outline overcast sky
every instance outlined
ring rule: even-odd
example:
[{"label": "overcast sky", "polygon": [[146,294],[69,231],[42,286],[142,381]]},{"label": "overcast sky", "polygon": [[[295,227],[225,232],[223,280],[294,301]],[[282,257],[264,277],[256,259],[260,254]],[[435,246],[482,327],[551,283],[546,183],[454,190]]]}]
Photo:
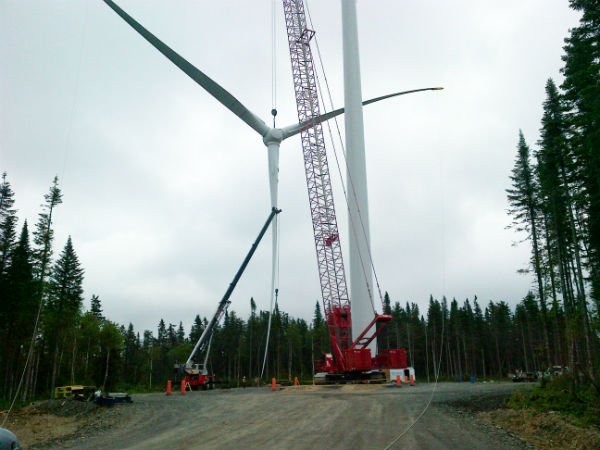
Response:
[{"label": "overcast sky", "polygon": [[[54,176],[58,175],[65,200],[55,214],[56,256],[70,235],[85,271],[85,308],[92,294],[98,294],[109,319],[154,331],[160,318],[177,324],[182,319],[187,332],[195,315],[211,316],[268,214],[269,204],[266,150],[258,135],[222,106],[148,44],[101,1],[32,1],[0,0],[0,171],[6,171],[15,193],[19,218],[33,225]],[[505,195],[520,127],[532,147],[537,140],[547,77],[559,81],[563,40],[579,19],[566,0],[428,1],[358,0],[358,12],[363,98],[416,88],[442,85],[446,90],[401,97],[366,107],[364,115],[373,257],[382,291],[388,291],[393,301],[418,303],[425,313],[429,295],[497,301],[518,302],[532,286],[532,278],[515,273],[528,265],[529,246],[510,246],[519,237],[504,227],[510,222]],[[268,123],[272,104],[272,0],[177,1],[119,0],[119,5],[166,43],[223,86]],[[297,137],[282,143],[280,174],[281,239],[279,301],[285,312],[310,320],[320,293],[300,141]],[[313,0],[308,3],[335,106],[343,106],[340,0]],[[270,245],[266,237],[234,293],[231,308],[247,318],[251,295],[260,309],[269,309]],[[277,126],[286,126],[297,121],[281,1],[275,1]],[[332,150],[328,144],[343,249],[347,249],[347,213]]]}]

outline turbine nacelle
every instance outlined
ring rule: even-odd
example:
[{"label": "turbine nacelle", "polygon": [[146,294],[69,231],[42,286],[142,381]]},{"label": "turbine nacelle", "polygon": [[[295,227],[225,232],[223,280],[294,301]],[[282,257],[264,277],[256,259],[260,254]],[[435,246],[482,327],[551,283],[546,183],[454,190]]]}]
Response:
[{"label": "turbine nacelle", "polygon": [[286,136],[283,129],[277,128],[270,128],[264,136],[263,134],[263,140],[264,144],[268,147],[272,145],[280,145],[281,142],[289,136]]}]

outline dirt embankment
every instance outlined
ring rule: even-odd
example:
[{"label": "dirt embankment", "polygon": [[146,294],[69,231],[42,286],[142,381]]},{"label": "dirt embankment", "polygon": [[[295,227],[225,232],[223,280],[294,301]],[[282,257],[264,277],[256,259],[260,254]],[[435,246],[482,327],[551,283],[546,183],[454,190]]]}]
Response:
[{"label": "dirt embankment", "polygon": [[473,398],[469,400],[460,400],[448,402],[448,406],[456,409],[459,413],[466,414],[477,420],[494,427],[503,429],[539,450],[595,450],[600,449],[600,430],[590,427],[585,428],[574,424],[569,418],[554,411],[542,412],[529,409],[514,410],[506,407],[508,396],[505,394]]},{"label": "dirt embankment", "polygon": [[[93,403],[70,400],[49,400],[34,403],[17,411],[12,411],[4,426],[16,434],[22,446],[27,449],[43,448],[48,445],[72,437],[90,435],[112,427],[118,420],[123,411],[116,409],[108,409],[100,408]],[[7,412],[3,410],[0,414],[0,423],[4,421]]]}]

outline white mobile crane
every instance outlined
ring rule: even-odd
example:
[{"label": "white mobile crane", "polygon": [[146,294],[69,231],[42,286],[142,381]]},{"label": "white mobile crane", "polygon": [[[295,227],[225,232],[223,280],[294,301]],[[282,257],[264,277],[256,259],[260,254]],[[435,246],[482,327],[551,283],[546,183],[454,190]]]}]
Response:
[{"label": "white mobile crane", "polygon": [[[221,319],[230,303],[229,299],[250,260],[274,217],[282,211],[273,207],[270,213],[258,236],[254,242],[220,302],[215,313],[203,331],[187,360],[184,364],[175,364],[174,368],[175,382],[179,383],[183,382],[193,390],[200,389],[213,389],[215,381],[215,375],[208,372],[207,364],[210,351],[210,345],[214,331]],[[196,358],[204,352],[205,351],[203,362],[197,362]]]}]

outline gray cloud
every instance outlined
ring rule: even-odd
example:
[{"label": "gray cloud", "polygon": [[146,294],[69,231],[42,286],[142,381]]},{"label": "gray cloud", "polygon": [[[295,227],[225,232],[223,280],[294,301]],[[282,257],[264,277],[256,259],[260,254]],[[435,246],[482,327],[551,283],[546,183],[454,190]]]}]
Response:
[{"label": "gray cloud", "polygon": [[[60,175],[65,200],[56,217],[56,249],[61,249],[69,233],[86,270],[85,295],[99,294],[109,317],[122,323],[133,322],[138,329],[155,328],[160,318],[189,326],[196,313],[210,316],[269,211],[265,149],[258,137],[140,38],[102,2],[58,2],[27,1],[0,4],[0,57],[4,63],[0,83],[0,168],[7,171],[16,194],[20,218],[33,222],[54,174]],[[371,97],[399,90],[443,84],[445,91],[408,96],[365,108],[365,116],[373,253],[381,288],[399,302],[414,301],[425,311],[429,294],[462,300],[476,293],[481,301],[504,300],[514,304],[527,292],[532,280],[514,273],[528,262],[528,247],[510,247],[516,235],[503,229],[507,224],[505,192],[520,127],[532,145],[537,138],[546,78],[559,78],[562,40],[578,18],[563,1],[511,1],[494,4],[469,1],[412,3],[359,1],[360,44],[364,97]],[[178,2],[176,7],[167,2],[123,0],[120,5],[149,29],[238,97],[244,104],[267,121],[271,107],[271,1]],[[281,154],[281,247],[280,276],[281,308],[309,320],[320,296],[299,139],[284,142]],[[343,103],[339,1],[309,2],[336,108]],[[237,288],[232,308],[247,315],[251,296],[266,310],[270,283],[270,246],[265,240]],[[277,9],[277,92],[278,124],[287,125],[296,119],[282,13]],[[346,213],[339,179],[334,186],[341,230],[347,235]]]}]

